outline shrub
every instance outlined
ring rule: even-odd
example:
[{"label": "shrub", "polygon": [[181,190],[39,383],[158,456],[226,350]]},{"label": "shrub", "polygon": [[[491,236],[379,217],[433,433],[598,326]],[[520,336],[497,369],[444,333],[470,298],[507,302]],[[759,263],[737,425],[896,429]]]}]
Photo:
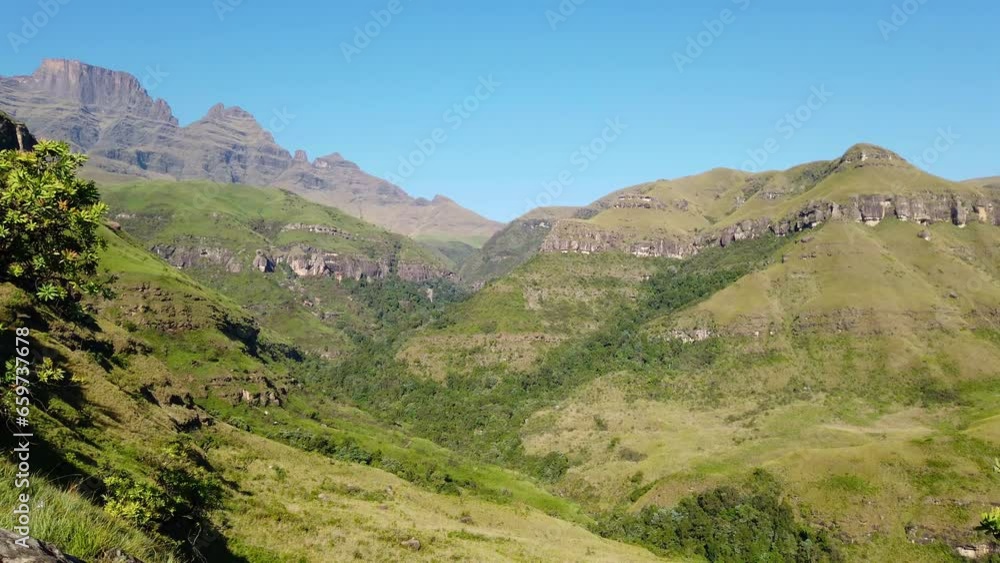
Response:
[{"label": "shrub", "polygon": [[659,553],[688,554],[719,562],[763,561],[785,561],[806,562],[839,561],[840,557],[825,534],[797,521],[791,508],[780,496],[780,486],[770,474],[758,469],[741,489],[725,486],[682,499],[677,506],[670,508],[648,505],[636,515],[620,510],[601,516],[593,526],[594,531],[605,537],[645,546]]},{"label": "shrub", "polygon": [[0,151],[0,273],[0,281],[9,281],[31,293],[40,300],[48,302],[75,300],[84,294],[99,294],[106,291],[107,284],[93,279],[97,272],[99,257],[98,252],[106,245],[97,232],[107,208],[100,200],[95,183],[77,178],[76,171],[85,162],[86,156],[72,153],[67,143],[47,142],[38,143],[33,152]]},{"label": "shrub", "polygon": [[1000,540],[1000,507],[995,507],[990,511],[983,514],[980,524],[979,529],[993,535],[994,538]]}]

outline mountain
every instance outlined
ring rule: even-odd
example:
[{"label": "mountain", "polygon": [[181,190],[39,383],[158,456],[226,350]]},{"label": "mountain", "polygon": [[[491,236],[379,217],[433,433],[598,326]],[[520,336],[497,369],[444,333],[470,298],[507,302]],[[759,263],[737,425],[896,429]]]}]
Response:
[{"label": "mountain", "polygon": [[[1000,454],[1000,376],[993,367],[1000,358],[1000,201],[985,183],[955,183],[924,173],[890,150],[862,143],[834,159],[756,175],[722,168],[678,180],[662,180],[614,192],[573,216],[557,218],[535,255],[445,312],[441,321],[411,332],[384,354],[394,354],[392,378],[351,365],[367,379],[343,387],[376,412],[396,404],[390,393],[369,393],[373,386],[405,385],[414,389],[395,412],[435,441],[497,463],[519,464],[523,458],[563,460],[564,471],[551,481],[551,488],[596,512],[605,535],[658,547],[664,523],[691,494],[740,483],[753,468],[765,468],[779,479],[784,497],[813,523],[837,538],[847,560],[950,560],[959,553],[993,553],[997,544],[976,528],[982,514],[994,506]],[[430,398],[449,407],[446,414],[416,407]]]},{"label": "mountain", "polygon": [[842,217],[872,225],[892,216],[921,223],[948,221],[963,226],[969,221],[1000,224],[1000,195],[972,184],[952,182],[920,171],[891,150],[860,143],[835,160],[804,164],[788,170],[754,174],[718,168],[701,175],[640,185],[611,194],[591,206],[601,210],[591,218],[558,221],[542,247],[542,251],[591,253],[618,250],[638,256],[688,257],[706,248],[771,233],[782,235],[800,231],[833,218]]},{"label": "mountain", "polygon": [[463,260],[459,274],[461,280],[476,289],[491,280],[505,275],[528,260],[541,249],[542,244],[556,221],[586,213],[585,209],[572,207],[549,207],[535,209],[513,221],[496,233],[479,249],[472,253]]},{"label": "mountain", "polygon": [[318,203],[329,205],[404,235],[421,238],[462,241],[478,246],[502,226],[484,218],[440,195],[431,200],[412,197],[393,184],[370,175],[336,153],[310,161],[302,150],[293,155],[278,144],[253,116],[239,107],[213,106],[203,118],[182,128],[165,101],[151,97],[136,76],[75,61],[48,59],[30,76],[0,77],[0,109],[25,123],[40,137],[68,140],[75,148],[92,156],[89,165],[99,179],[134,177],[155,179],[206,180],[217,182],[282,187]]}]

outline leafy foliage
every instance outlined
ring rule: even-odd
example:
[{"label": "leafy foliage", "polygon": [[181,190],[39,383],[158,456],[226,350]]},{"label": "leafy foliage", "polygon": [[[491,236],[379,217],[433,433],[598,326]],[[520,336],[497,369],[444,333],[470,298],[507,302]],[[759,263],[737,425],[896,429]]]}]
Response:
[{"label": "leafy foliage", "polygon": [[762,470],[756,470],[742,491],[726,485],[682,500],[676,507],[670,508],[648,505],[637,514],[620,511],[604,514],[593,526],[594,531],[605,537],[642,545],[657,552],[697,555],[714,562],[768,561],[808,562],[839,561],[841,557],[824,533],[798,523],[790,506],[780,497],[780,486],[771,475]]},{"label": "leafy foliage", "polygon": [[1000,540],[1000,507],[995,507],[990,511],[983,514],[980,523],[980,529],[992,535],[996,539]]},{"label": "leafy foliage", "polygon": [[177,540],[184,540],[190,536],[189,531],[204,528],[208,512],[222,506],[223,488],[217,479],[204,463],[197,451],[179,440],[165,447],[157,460],[147,460],[154,469],[152,481],[140,481],[121,471],[112,472],[104,478],[105,496],[105,510],[109,515],[121,519],[138,528],[161,533]]},{"label": "leafy foliage", "polygon": [[76,172],[86,159],[83,155],[72,153],[67,143],[41,142],[30,152],[0,151],[0,273],[0,281],[9,281],[33,293],[40,301],[53,302],[79,298],[82,294],[100,294],[106,286],[92,278],[97,272],[99,257],[97,252],[105,246],[97,232],[107,208],[101,201],[95,183],[77,178]]},{"label": "leafy foliage", "polygon": [[309,370],[317,385],[326,385],[333,396],[347,398],[388,421],[405,421],[414,432],[449,448],[469,453],[487,461],[516,467],[547,481],[560,478],[569,465],[559,458],[541,459],[525,454],[518,430],[532,413],[569,394],[574,388],[606,373],[627,370],[643,372],[653,370],[660,378],[675,370],[691,367],[690,362],[712,362],[721,344],[712,340],[688,346],[675,340],[653,339],[640,329],[647,320],[679,310],[711,295],[736,279],[764,265],[787,240],[772,237],[738,243],[726,249],[709,250],[687,261],[661,261],[664,270],[643,285],[643,297],[636,306],[609,312],[608,322],[592,336],[567,343],[553,351],[533,373],[501,373],[486,369],[475,369],[471,375],[448,378],[445,384],[421,378],[406,377],[406,366],[397,360],[392,337],[360,341],[357,351],[332,369],[320,364]]}]

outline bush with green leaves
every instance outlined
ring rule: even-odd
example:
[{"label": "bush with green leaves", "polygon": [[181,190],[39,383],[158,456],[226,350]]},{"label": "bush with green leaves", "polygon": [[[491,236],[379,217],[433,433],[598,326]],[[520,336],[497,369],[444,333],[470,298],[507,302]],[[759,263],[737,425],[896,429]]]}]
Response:
[{"label": "bush with green leaves", "polygon": [[151,480],[141,480],[120,471],[115,471],[104,477],[104,507],[106,512],[138,528],[158,532],[174,539],[183,541],[187,539],[191,530],[205,528],[209,511],[222,507],[224,487],[206,466],[200,454],[186,443],[175,441],[146,461],[154,468]]},{"label": "bush with green leaves", "polygon": [[658,553],[690,555],[714,562],[771,561],[806,563],[841,561],[841,556],[825,534],[798,521],[791,506],[781,498],[781,486],[769,473],[758,469],[741,488],[725,486],[684,498],[674,507],[647,506],[637,513],[617,511],[602,515],[593,526],[594,531],[605,537],[642,545]]},{"label": "bush with green leaves", "polygon": [[991,535],[998,540],[1000,540],[1000,507],[995,507],[990,511],[983,514],[980,524],[979,529]]},{"label": "bush with green leaves", "polygon": [[45,302],[58,302],[77,299],[84,294],[102,294],[108,285],[96,279],[100,252],[105,243],[97,233],[108,207],[101,201],[95,183],[78,178],[76,173],[86,160],[84,155],[73,153],[67,143],[44,141],[35,146],[33,152],[0,151],[0,281],[12,282]]}]

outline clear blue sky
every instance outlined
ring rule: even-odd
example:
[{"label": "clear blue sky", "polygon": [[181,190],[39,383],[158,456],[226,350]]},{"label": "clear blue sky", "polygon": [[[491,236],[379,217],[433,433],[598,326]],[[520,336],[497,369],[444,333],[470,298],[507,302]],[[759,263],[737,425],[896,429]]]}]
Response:
[{"label": "clear blue sky", "polygon": [[[844,0],[837,2],[766,0],[562,0],[576,11],[557,21],[561,0],[397,0],[402,8],[385,27],[374,22],[371,13],[392,6],[391,0],[323,2],[241,0],[174,0],[170,2],[52,0],[66,5],[15,54],[8,33],[20,33],[21,18],[39,13],[39,0],[15,0],[6,7],[0,74],[29,74],[43,57],[73,58],[142,75],[155,68],[168,74],[152,93],[167,100],[183,124],[200,118],[216,101],[244,107],[275,127],[276,140],[291,150],[304,147],[312,157],[338,151],[378,176],[396,174],[418,139],[432,138],[433,153],[399,183],[414,195],[444,194],[490,217],[506,221],[525,211],[562,174],[568,181],[552,204],[584,204],[614,189],[659,178],[677,177],[721,166],[742,168],[774,138],[762,168],[783,168],[805,161],[833,158],[857,141],[884,145],[914,160],[936,143],[947,149],[922,166],[952,180],[1000,174],[1000,43],[996,33],[1000,4],[994,0]],[[575,152],[604,133],[607,120],[617,118],[628,127],[593,160]],[[491,77],[499,83],[466,118],[446,111],[476,93],[481,78]],[[366,25],[379,33],[348,62],[342,48]],[[678,69],[675,56],[702,32],[703,51]],[[896,29],[880,28],[879,20],[891,23],[895,5],[910,12]],[[825,103],[813,97],[814,111],[802,112],[815,86],[831,93]],[[778,121],[798,109],[809,118],[793,127]],[[720,19],[725,8],[732,12],[715,32],[706,31],[705,21]],[[276,111],[296,116],[285,126],[271,118]],[[950,129],[957,139],[942,143],[938,131]],[[236,5],[220,19],[218,5]]]}]

